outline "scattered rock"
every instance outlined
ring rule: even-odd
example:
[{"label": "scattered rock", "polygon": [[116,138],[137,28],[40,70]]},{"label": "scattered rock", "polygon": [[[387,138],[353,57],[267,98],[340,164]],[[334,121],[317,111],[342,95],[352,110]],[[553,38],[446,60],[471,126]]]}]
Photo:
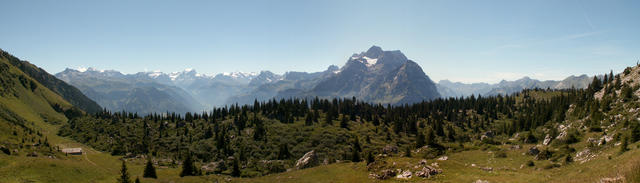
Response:
[{"label": "scattered rock", "polygon": [[419,165],[427,165],[427,160],[426,159],[422,159],[419,163]]},{"label": "scattered rock", "polygon": [[398,152],[398,147],[396,146],[390,145],[386,145],[382,150],[383,154],[394,154]]},{"label": "scattered rock", "polygon": [[494,136],[493,132],[492,131],[488,131],[486,132],[481,136],[481,140],[483,140],[489,138],[493,138]]},{"label": "scattered rock", "polygon": [[491,167],[481,167],[480,169],[484,171],[493,171],[493,168]]},{"label": "scattered rock", "polygon": [[34,151],[34,152],[29,153],[28,152],[27,157],[38,157],[38,154]]},{"label": "scattered rock", "polygon": [[604,143],[607,143],[612,141],[613,140],[613,136],[603,135],[600,139],[599,143],[598,141],[598,146],[600,146]]},{"label": "scattered rock", "polygon": [[575,159],[576,161],[581,163],[581,164],[589,161],[596,157],[597,156],[593,153],[587,148],[584,149],[584,150],[577,153]]},{"label": "scattered rock", "polygon": [[515,133],[513,137],[508,139],[510,141],[516,141],[519,137],[519,133],[516,133],[516,135]]},{"label": "scattered rock", "polygon": [[445,161],[448,160],[448,156],[443,156],[437,159],[437,160],[441,161]]},{"label": "scattered rock", "polygon": [[401,174],[400,174],[396,176],[396,178],[401,179],[410,179],[412,176],[412,172],[408,170],[403,171]]},{"label": "scattered rock", "polygon": [[426,145],[422,147],[415,150],[415,153],[428,152],[430,150],[430,146]]},{"label": "scattered rock", "polygon": [[216,172],[219,168],[219,165],[224,162],[211,162],[202,166],[201,169],[205,174],[216,173]]},{"label": "scattered rock", "polygon": [[379,173],[378,174],[372,173],[371,172],[369,176],[372,178],[383,180],[388,179],[392,177],[396,176],[396,172],[392,170],[388,169],[384,169],[386,170],[383,170]]},{"label": "scattered rock", "polygon": [[430,165],[434,167],[439,167],[439,164],[436,162],[435,162]]},{"label": "scattered rock", "polygon": [[540,152],[537,147],[538,146],[534,146],[532,147],[528,150],[528,154],[534,156],[538,155]]},{"label": "scattered rock", "polygon": [[522,146],[520,145],[514,145],[509,148],[512,150],[517,150],[522,149]]},{"label": "scattered rock", "polygon": [[428,178],[435,175],[442,173],[442,171],[441,169],[437,169],[433,167],[429,166],[426,166],[422,168],[422,170],[416,172],[416,176],[426,178]]},{"label": "scattered rock", "polygon": [[135,155],[131,153],[127,153],[122,157],[125,158],[134,158],[135,156]]},{"label": "scattered rock", "polygon": [[624,180],[622,176],[617,176],[619,177],[609,178],[602,178],[600,181],[600,183],[620,183],[624,182]]},{"label": "scattered rock", "polygon": [[316,154],[314,150],[307,152],[303,157],[298,160],[297,159],[296,166],[295,164],[296,169],[303,169],[313,167],[318,165],[319,164],[317,155]]},{"label": "scattered rock", "polygon": [[567,133],[569,126],[561,125],[558,126],[558,131],[560,131],[560,134],[554,139],[563,139],[567,134]]},{"label": "scattered rock", "polygon": [[479,179],[474,182],[475,183],[489,183],[489,181],[485,180],[481,180]]},{"label": "scattered rock", "polygon": [[545,137],[544,142],[543,140],[543,145],[547,146],[548,145],[549,145],[552,139],[550,135],[548,133]]}]

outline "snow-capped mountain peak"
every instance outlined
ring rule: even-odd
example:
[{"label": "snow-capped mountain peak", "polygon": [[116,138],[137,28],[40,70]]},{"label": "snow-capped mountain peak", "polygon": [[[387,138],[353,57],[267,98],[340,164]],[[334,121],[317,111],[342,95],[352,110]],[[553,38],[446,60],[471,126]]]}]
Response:
[{"label": "snow-capped mountain peak", "polygon": [[224,72],[218,75],[229,77],[236,79],[251,79],[259,74],[260,73],[254,72]]},{"label": "snow-capped mountain peak", "polygon": [[368,67],[372,67],[373,66],[377,63],[378,59],[379,58],[372,58],[362,55],[356,55],[358,56],[353,56],[352,55],[351,60],[354,60],[364,64]]}]

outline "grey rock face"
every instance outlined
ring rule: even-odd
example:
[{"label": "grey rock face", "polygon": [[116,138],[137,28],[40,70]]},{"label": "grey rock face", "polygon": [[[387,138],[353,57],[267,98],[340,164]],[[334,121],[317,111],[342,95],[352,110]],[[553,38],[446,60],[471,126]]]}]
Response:
[{"label": "grey rock face", "polygon": [[318,157],[317,156],[314,150],[311,151],[306,153],[303,157],[298,160],[297,161],[295,167],[297,169],[303,169],[313,167],[319,165]]}]

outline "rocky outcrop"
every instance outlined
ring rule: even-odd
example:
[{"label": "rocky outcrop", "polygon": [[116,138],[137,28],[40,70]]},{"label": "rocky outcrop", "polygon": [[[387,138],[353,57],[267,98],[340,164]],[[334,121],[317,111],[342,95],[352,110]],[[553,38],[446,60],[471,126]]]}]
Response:
[{"label": "rocky outcrop", "polygon": [[306,153],[303,157],[298,160],[297,161],[295,167],[297,169],[303,169],[313,167],[319,165],[318,157],[317,156],[314,150],[311,151]]}]

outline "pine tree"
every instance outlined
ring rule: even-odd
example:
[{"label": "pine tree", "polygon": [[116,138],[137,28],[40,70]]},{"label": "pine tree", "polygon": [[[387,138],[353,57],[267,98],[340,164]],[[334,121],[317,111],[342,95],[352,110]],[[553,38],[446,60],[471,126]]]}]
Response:
[{"label": "pine tree", "polygon": [[409,146],[407,146],[405,152],[405,157],[411,157],[412,155],[411,154],[411,150]]},{"label": "pine tree", "polygon": [[426,142],[425,144],[425,137],[423,133],[419,132],[418,133],[416,137],[416,148],[420,148],[424,146],[425,146]]},{"label": "pine tree", "polygon": [[180,174],[180,177],[189,176],[194,176],[195,174],[195,170],[190,153],[186,153],[188,154],[186,155],[182,165],[182,170]]},{"label": "pine tree", "polygon": [[313,121],[317,123],[319,121],[319,117],[320,115],[318,111],[319,110],[314,110],[313,115]]},{"label": "pine tree", "polygon": [[352,157],[351,161],[354,162],[360,162],[361,160],[359,152],[357,150],[353,149],[352,152]]},{"label": "pine tree", "polygon": [[264,127],[263,121],[260,119],[254,118],[255,129],[254,132],[253,137],[255,141],[258,141],[263,139],[266,135],[266,131]]},{"label": "pine tree", "polygon": [[151,161],[151,159],[149,159],[146,165],[143,173],[143,177],[146,178],[157,178],[157,175],[154,167]]},{"label": "pine tree", "polygon": [[209,138],[213,137],[213,131],[211,127],[208,127],[206,131],[205,132],[204,137],[205,139],[209,139]]},{"label": "pine tree", "polygon": [[380,121],[378,116],[376,115],[373,120],[372,122],[374,126],[379,126],[380,125]]},{"label": "pine tree", "polygon": [[124,160],[122,161],[121,174],[117,181],[119,183],[131,183],[131,179],[127,170],[126,164]]},{"label": "pine tree", "polygon": [[435,135],[433,132],[434,131],[430,128],[427,128],[427,130],[425,134],[426,134],[425,137],[425,144],[428,145],[432,145],[436,144]]},{"label": "pine tree", "polygon": [[238,177],[242,174],[241,173],[239,166],[239,163],[237,159],[234,159],[233,164],[233,168],[231,174],[234,177]]},{"label": "pine tree", "polygon": [[340,123],[340,127],[343,128],[348,129],[348,117],[347,115],[343,115]]},{"label": "pine tree", "polygon": [[360,145],[358,136],[356,136],[354,142],[353,141],[353,146],[356,151],[361,152],[362,150],[361,145]]},{"label": "pine tree", "polygon": [[623,86],[621,92],[622,98],[626,101],[631,101],[629,100],[633,99],[633,91],[631,87],[627,84],[623,84],[625,85]]},{"label": "pine tree", "polygon": [[572,159],[571,155],[568,154],[568,156],[567,154],[564,160],[565,164],[569,164],[569,163],[573,162],[573,157]]},{"label": "pine tree", "polygon": [[629,150],[628,147],[628,139],[629,138],[625,137],[622,142],[620,148],[619,154],[623,154],[625,152]]},{"label": "pine tree", "polygon": [[313,113],[311,112],[307,112],[305,119],[305,125],[308,126],[312,126],[313,124]]},{"label": "pine tree", "polygon": [[590,88],[591,92],[594,93],[602,89],[602,85],[601,81],[598,77],[594,77],[594,78],[589,88]]},{"label": "pine tree", "polygon": [[375,160],[374,156],[373,156],[371,151],[370,150],[367,154],[366,161],[367,165],[368,165],[374,162]]},{"label": "pine tree", "polygon": [[325,120],[325,121],[327,125],[333,125],[333,114],[331,110],[329,110],[326,115]]},{"label": "pine tree", "polygon": [[289,151],[288,146],[287,144],[282,144],[280,148],[280,150],[278,154],[278,158],[279,160],[283,160],[288,159],[291,155]]}]

